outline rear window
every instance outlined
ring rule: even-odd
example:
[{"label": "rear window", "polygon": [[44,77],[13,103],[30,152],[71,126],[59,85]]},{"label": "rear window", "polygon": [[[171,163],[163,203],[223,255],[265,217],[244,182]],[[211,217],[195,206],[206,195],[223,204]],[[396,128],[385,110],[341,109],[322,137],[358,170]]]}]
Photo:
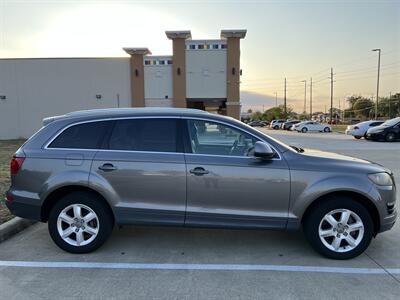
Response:
[{"label": "rear window", "polygon": [[116,121],[108,143],[108,148],[111,150],[146,151],[159,152],[177,152],[177,120],[173,119],[130,119],[124,120]]},{"label": "rear window", "polygon": [[91,122],[82,124],[74,125],[68,128],[61,133],[55,140],[51,142],[48,148],[58,148],[81,149],[99,149],[105,132],[108,126],[112,122],[106,121],[100,121],[98,122]]}]

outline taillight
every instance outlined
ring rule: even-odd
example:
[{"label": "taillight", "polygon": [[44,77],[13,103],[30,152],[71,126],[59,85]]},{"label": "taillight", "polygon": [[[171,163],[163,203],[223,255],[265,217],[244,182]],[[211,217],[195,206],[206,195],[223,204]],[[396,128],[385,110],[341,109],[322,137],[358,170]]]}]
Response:
[{"label": "taillight", "polygon": [[19,157],[13,156],[13,157],[10,162],[10,171],[11,175],[16,175],[19,171],[22,166],[23,163],[25,159],[24,157]]},{"label": "taillight", "polygon": [[355,131],[356,130],[360,128],[357,126],[354,127]]}]

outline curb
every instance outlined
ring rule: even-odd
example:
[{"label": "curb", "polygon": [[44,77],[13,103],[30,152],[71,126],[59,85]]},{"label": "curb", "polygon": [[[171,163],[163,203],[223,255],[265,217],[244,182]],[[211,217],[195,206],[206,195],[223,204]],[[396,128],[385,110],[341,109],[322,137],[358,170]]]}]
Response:
[{"label": "curb", "polygon": [[8,239],[14,235],[20,232],[31,225],[35,223],[36,223],[36,221],[24,219],[19,217],[14,217],[14,218],[0,225],[0,243]]}]

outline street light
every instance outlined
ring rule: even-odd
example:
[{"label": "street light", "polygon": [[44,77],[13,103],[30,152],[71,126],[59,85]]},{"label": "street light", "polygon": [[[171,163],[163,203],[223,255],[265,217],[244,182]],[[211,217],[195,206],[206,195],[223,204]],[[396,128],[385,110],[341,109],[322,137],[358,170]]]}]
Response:
[{"label": "street light", "polygon": [[378,65],[377,82],[376,98],[375,111],[375,119],[377,119],[378,108],[379,94],[379,87],[380,69],[380,65],[381,49],[377,48],[378,49],[374,49],[371,51],[377,51],[378,53]]}]

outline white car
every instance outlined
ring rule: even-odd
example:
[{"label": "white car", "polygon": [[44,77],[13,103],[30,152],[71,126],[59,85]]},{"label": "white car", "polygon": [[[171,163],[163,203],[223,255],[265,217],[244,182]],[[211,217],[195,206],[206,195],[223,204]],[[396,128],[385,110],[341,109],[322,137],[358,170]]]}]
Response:
[{"label": "white car", "polygon": [[327,132],[331,132],[331,126],[327,124],[323,124],[318,122],[312,121],[306,121],[298,124],[294,125],[294,130],[305,133],[306,132],[310,131]]},{"label": "white car", "polygon": [[345,131],[346,135],[351,135],[355,137],[353,138],[359,139],[363,137],[365,138],[366,137],[366,133],[368,129],[373,127],[378,126],[384,123],[384,121],[372,120],[369,121],[361,122],[357,124],[353,125],[349,125]]},{"label": "white car", "polygon": [[280,119],[276,120],[272,120],[270,124],[270,128],[273,129],[279,129],[282,123],[283,124],[285,121],[286,123],[286,120]]}]

